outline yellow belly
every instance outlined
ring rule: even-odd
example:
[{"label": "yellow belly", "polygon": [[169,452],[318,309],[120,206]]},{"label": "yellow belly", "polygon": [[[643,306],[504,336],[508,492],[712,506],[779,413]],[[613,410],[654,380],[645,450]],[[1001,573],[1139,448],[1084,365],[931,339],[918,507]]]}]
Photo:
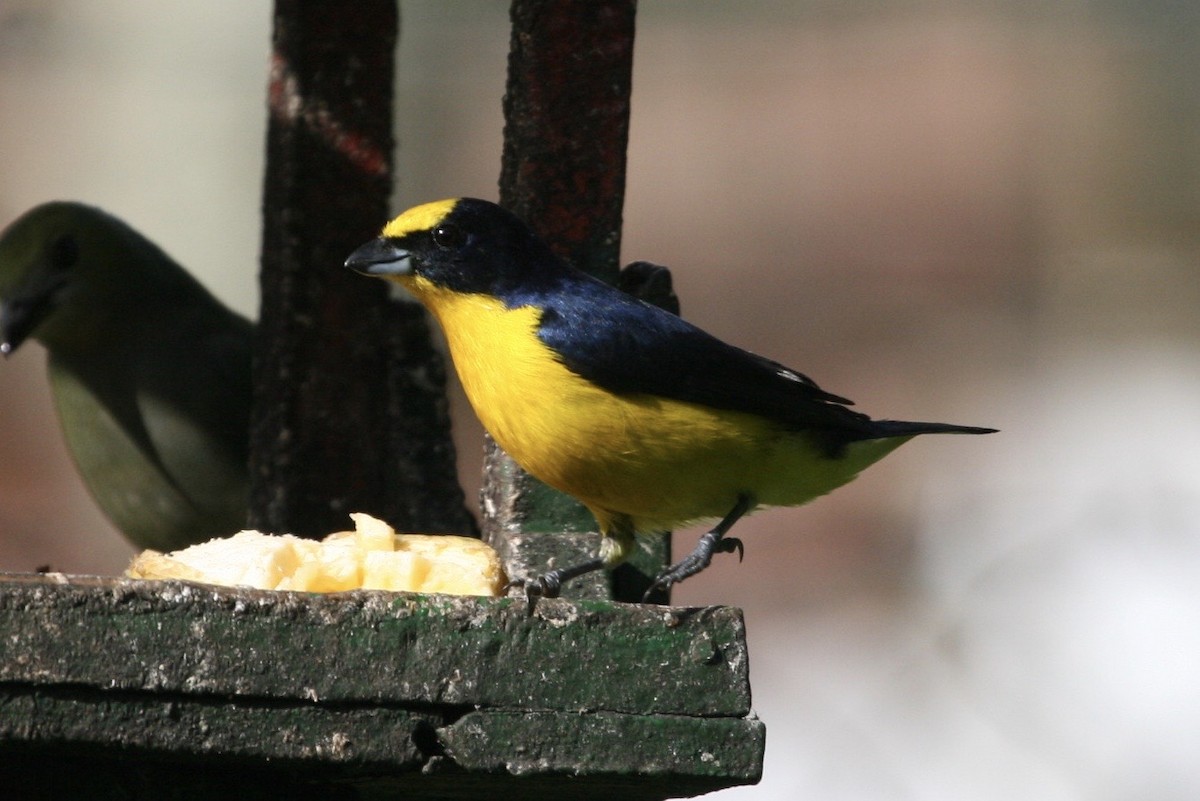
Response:
[{"label": "yellow belly", "polygon": [[789,431],[765,418],[642,394],[614,395],[568,371],[535,336],[540,310],[529,306],[510,310],[493,298],[447,292],[417,280],[409,285],[439,319],[466,394],[485,428],[526,471],[589,506],[605,531],[614,515],[628,515],[639,532],[662,530],[695,520],[725,516],[741,494],[750,494],[762,506],[802,504],[851,480],[858,472],[902,443],[904,439],[855,443],[838,459],[826,458],[802,432]]}]

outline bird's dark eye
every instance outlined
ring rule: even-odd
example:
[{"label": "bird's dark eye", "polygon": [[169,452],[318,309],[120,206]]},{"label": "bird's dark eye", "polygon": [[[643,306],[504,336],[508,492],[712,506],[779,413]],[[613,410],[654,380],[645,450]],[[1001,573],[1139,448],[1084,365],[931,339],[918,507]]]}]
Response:
[{"label": "bird's dark eye", "polygon": [[466,243],[466,234],[457,225],[442,223],[433,228],[431,233],[433,241],[438,247],[445,249],[455,249],[460,247]]},{"label": "bird's dark eye", "polygon": [[49,244],[48,253],[50,265],[55,270],[64,271],[71,268],[77,261],[79,257],[79,250],[77,242],[74,237],[64,233]]}]

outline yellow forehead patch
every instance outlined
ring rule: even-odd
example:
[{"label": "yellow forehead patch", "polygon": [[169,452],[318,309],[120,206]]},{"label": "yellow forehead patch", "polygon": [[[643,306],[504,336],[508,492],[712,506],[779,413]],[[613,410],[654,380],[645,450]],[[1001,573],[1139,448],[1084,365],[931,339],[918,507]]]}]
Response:
[{"label": "yellow forehead patch", "polygon": [[383,237],[398,238],[416,232],[430,230],[450,213],[460,200],[454,198],[427,203],[413,207],[404,212],[387,224],[382,231]]}]

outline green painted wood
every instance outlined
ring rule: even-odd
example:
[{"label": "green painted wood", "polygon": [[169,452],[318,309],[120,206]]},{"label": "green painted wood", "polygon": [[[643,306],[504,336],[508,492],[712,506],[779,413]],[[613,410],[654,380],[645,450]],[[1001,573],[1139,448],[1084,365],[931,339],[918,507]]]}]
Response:
[{"label": "green painted wood", "polygon": [[474,705],[520,709],[604,710],[622,712],[745,717],[751,699],[741,610],[725,607],[675,608],[596,601],[540,600],[531,613],[522,599],[499,599],[362,591],[329,595],[223,588],[177,582],[72,578],[59,583],[50,577],[9,575],[0,580],[0,639],[7,655],[0,663],[0,681],[93,686],[113,689],[296,698],[324,702]]},{"label": "green painted wood", "polygon": [[766,730],[757,718],[700,718],[662,715],[652,716],[605,712],[584,713],[480,711],[471,713],[438,731],[438,738],[457,765],[473,770],[514,775],[555,774],[579,776],[638,776],[667,778],[685,774],[724,779],[737,784],[754,783],[760,780]]},{"label": "green painted wood", "polygon": [[518,801],[649,801],[703,795],[729,785],[685,775],[662,777],[627,776],[575,777],[556,775],[515,776],[454,771],[384,776],[330,777],[327,771],[316,773],[294,764],[270,765],[252,768],[222,764],[201,767],[168,759],[122,760],[110,754],[82,756],[60,750],[7,757],[0,752],[0,781],[4,782],[5,797],[23,801],[73,799],[92,801],[208,801],[231,798],[243,801],[478,801],[485,798]]},{"label": "green painted wood", "polygon": [[691,795],[759,780],[764,728],[750,713],[744,627],[739,609],[673,608],[594,601],[541,600],[532,610],[521,600],[368,592],[323,595],[62,575],[0,574],[0,785],[32,788],[20,798],[77,796],[79,771],[91,771],[88,798],[212,798],[211,770],[218,766],[244,797],[403,798],[476,798],[492,793],[521,798],[664,798]]},{"label": "green painted wood", "polygon": [[[511,800],[558,795],[575,799],[667,799],[755,782],[761,774],[764,727],[751,715],[743,619],[738,609],[653,607],[600,601],[541,601],[531,610],[523,600],[366,592],[326,595],[224,588],[195,584],[33,574],[1,574],[0,590],[0,787],[22,789],[22,797],[94,797],[98,799],[205,799],[235,789],[243,797],[346,797],[350,799],[466,799],[494,793]],[[222,791],[211,780],[215,768],[231,783]]]},{"label": "green painted wood", "polygon": [[213,760],[245,764],[280,762],[307,763],[348,773],[403,769],[418,771],[427,757],[416,744],[445,722],[441,714],[386,707],[332,707],[297,701],[286,702],[270,699],[233,699],[229,697],[115,692],[89,688],[0,683],[0,755],[6,743],[50,746],[67,743],[82,751],[170,755],[177,759]]}]

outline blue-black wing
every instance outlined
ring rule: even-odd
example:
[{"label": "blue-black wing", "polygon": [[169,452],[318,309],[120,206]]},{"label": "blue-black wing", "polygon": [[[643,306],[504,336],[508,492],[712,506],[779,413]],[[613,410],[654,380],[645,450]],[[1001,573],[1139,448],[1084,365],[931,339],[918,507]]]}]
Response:
[{"label": "blue-black wing", "polygon": [[793,428],[844,431],[852,439],[874,436],[869,417],[845,408],[851,401],[825,391],[806,376],[783,365],[725,343],[676,316],[625,295],[601,283],[589,281],[574,282],[567,291],[548,293],[539,300],[544,309],[538,336],[556,352],[566,368],[601,387],[616,393],[642,393],[765,417]]},{"label": "blue-black wing", "polygon": [[791,429],[811,431],[832,455],[847,443],[858,440],[935,433],[992,433],[994,429],[940,423],[876,420],[847,408],[851,401],[823,390],[808,377],[781,364],[725,343],[672,314],[628,296],[596,280],[580,276],[541,294],[535,303],[543,308],[538,335],[572,372],[614,393],[641,393],[765,417]]}]

